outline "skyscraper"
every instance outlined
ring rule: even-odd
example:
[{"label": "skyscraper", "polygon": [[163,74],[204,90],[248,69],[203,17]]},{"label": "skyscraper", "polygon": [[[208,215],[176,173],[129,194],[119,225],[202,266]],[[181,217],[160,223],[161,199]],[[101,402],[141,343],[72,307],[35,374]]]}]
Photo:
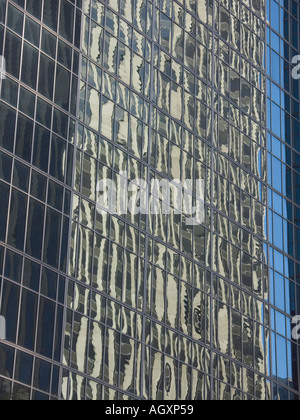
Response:
[{"label": "skyscraper", "polygon": [[[0,399],[125,400],[240,400],[299,400],[299,345],[292,332],[296,315],[300,315],[299,187],[300,183],[299,81],[292,68],[299,50],[299,0],[242,0],[0,0],[0,53],[5,64],[5,79],[0,80],[0,314],[1,318],[0,341]],[[191,223],[186,199],[183,208],[174,205],[175,185],[182,185],[192,204],[205,203],[201,223]],[[105,211],[102,204],[107,181],[123,187],[114,192],[121,211]],[[167,194],[158,190],[143,207],[141,191],[157,181],[171,185]],[[197,197],[196,180],[204,181],[203,197]],[[140,191],[135,207],[131,206],[136,190]]]}]

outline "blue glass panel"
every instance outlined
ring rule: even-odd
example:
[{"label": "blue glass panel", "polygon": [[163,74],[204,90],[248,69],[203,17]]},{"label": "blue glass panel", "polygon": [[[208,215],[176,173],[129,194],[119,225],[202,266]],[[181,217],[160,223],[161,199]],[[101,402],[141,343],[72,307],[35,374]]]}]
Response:
[{"label": "blue glass panel", "polygon": [[273,193],[273,210],[279,214],[282,215],[282,197],[278,194],[274,192]]},{"label": "blue glass panel", "polygon": [[280,159],[281,159],[281,143],[277,138],[273,137],[272,138],[272,151],[274,155]]},{"label": "blue glass panel", "polygon": [[276,337],[275,333],[272,332],[272,373],[276,378],[277,374],[277,366],[276,349]]},{"label": "blue glass panel", "polygon": [[285,317],[284,315],[277,311],[276,312],[276,329],[277,333],[282,334],[280,335],[286,336],[286,332]]},{"label": "blue glass panel", "polygon": [[271,50],[271,72],[272,78],[276,83],[280,84],[280,56],[273,50]]},{"label": "blue glass panel", "polygon": [[281,92],[278,86],[273,83],[272,84],[272,100],[275,102],[280,106]]},{"label": "blue glass panel", "polygon": [[280,161],[274,157],[273,157],[272,161],[273,165],[272,164],[273,168],[273,184],[272,182],[274,189],[275,189],[280,192],[282,192],[282,165]]},{"label": "blue glass panel", "polygon": [[272,31],[271,32],[271,45],[274,50],[278,52],[279,55],[280,53],[280,40],[279,36]]},{"label": "blue glass panel", "polygon": [[277,338],[277,368],[278,380],[288,381],[287,380],[288,376],[287,371],[287,355],[286,340],[280,336],[277,335],[276,340]]},{"label": "blue glass panel", "polygon": [[280,8],[278,4],[275,0],[271,0],[271,5],[270,3],[271,9],[271,20],[270,22],[273,28],[278,32],[280,31],[280,23],[279,16],[280,16],[279,12]]},{"label": "blue glass panel", "polygon": [[283,311],[285,310],[285,293],[284,280],[283,276],[282,276],[277,273],[275,273],[275,304],[277,308]]},{"label": "blue glass panel", "polygon": [[272,101],[272,106],[271,110],[272,116],[272,131],[278,136],[276,137],[281,137],[281,112],[280,107],[273,102]]},{"label": "blue glass panel", "polygon": [[283,229],[282,218],[276,214],[273,214],[274,238],[274,245],[278,248],[283,249]]}]

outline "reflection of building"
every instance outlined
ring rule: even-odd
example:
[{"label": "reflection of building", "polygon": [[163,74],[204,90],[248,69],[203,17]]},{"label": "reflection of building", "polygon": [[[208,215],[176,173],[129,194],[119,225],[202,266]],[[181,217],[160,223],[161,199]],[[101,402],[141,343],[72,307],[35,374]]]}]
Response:
[{"label": "reflection of building", "polygon": [[[0,0],[0,53],[6,57],[7,77],[2,83],[0,108],[0,186],[2,198],[0,205],[0,314],[7,319],[7,341],[0,343],[0,399],[197,399],[295,399],[299,398],[297,346],[290,341],[290,317],[297,313],[298,239],[298,119],[299,92],[288,76],[287,35],[284,44],[279,36],[277,16],[281,16],[298,32],[299,7],[279,12],[279,4],[273,0],[266,16],[265,2],[172,0],[157,2],[140,0],[100,1],[43,0],[25,1]],[[185,215],[170,214],[126,216],[101,215],[97,210],[97,184],[102,178],[115,179],[121,171],[128,172],[130,179],[205,179],[205,224],[198,226],[186,226]],[[289,51],[297,47],[295,33]],[[286,67],[285,75],[277,74]]]}]

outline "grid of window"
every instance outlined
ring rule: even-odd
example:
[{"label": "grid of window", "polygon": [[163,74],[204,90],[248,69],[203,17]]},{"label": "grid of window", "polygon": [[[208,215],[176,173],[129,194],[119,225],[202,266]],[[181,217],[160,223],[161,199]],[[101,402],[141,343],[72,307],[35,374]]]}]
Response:
[{"label": "grid of window", "polygon": [[[299,114],[299,86],[291,77],[290,61],[299,47],[299,2],[267,0],[51,0],[0,0],[0,52],[6,59],[8,73],[0,91],[0,188],[3,199],[0,204],[0,312],[8,321],[8,340],[0,346],[0,398],[25,399],[235,399],[299,399],[299,348],[291,337],[291,317],[300,312],[299,265]],[[102,215],[97,210],[97,182],[103,178],[116,179],[120,171],[128,174],[128,179],[205,179],[205,220],[202,226],[186,226],[186,215]]]},{"label": "grid of window", "polygon": [[[267,99],[268,157],[268,239],[270,244],[269,251],[270,279],[270,292],[272,339],[271,343],[272,355],[272,377],[277,379],[279,383],[297,391],[299,384],[297,357],[297,349],[291,338],[291,317],[299,312],[299,267],[297,263],[295,271],[293,258],[299,261],[299,226],[298,222],[299,204],[299,172],[298,168],[299,152],[299,88],[298,81],[293,79],[290,65],[299,48],[299,3],[294,1],[278,3],[273,0],[267,2],[267,17],[268,21],[266,54],[267,74]],[[274,383],[273,390],[275,398],[287,399],[287,390]]]},{"label": "grid of window", "polygon": [[[3,199],[1,205],[1,241],[6,247],[1,247],[0,282],[1,313],[7,320],[7,345],[1,344],[1,399],[58,399],[62,372],[60,367],[64,311],[70,216],[74,143],[75,111],[78,79],[79,51],[74,50],[74,45],[79,47],[80,31],[74,24],[81,21],[81,10],[66,1],[47,1],[47,6],[41,1],[14,2],[0,1],[0,52],[6,57],[7,77],[1,84],[0,188]],[[75,22],[65,24],[66,18]]]}]

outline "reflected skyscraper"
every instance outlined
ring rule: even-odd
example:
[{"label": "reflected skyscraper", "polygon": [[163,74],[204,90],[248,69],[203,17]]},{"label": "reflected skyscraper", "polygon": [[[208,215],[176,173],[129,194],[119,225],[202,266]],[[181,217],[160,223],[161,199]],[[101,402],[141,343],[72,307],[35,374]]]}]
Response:
[{"label": "reflected skyscraper", "polygon": [[[300,204],[299,189],[299,81],[292,78],[292,59],[299,51],[299,1],[290,0],[107,0],[0,0],[0,53],[6,62],[6,78],[2,81],[0,95],[0,314],[6,321],[6,339],[0,341],[0,399],[125,400],[299,400],[299,345],[292,337],[292,318],[300,313],[299,249],[298,245]],[[121,173],[126,183],[140,178],[147,186],[154,180],[204,180],[204,223],[189,225],[187,211],[165,211],[116,214],[101,211],[99,204],[99,183],[106,179],[118,182]]]}]

